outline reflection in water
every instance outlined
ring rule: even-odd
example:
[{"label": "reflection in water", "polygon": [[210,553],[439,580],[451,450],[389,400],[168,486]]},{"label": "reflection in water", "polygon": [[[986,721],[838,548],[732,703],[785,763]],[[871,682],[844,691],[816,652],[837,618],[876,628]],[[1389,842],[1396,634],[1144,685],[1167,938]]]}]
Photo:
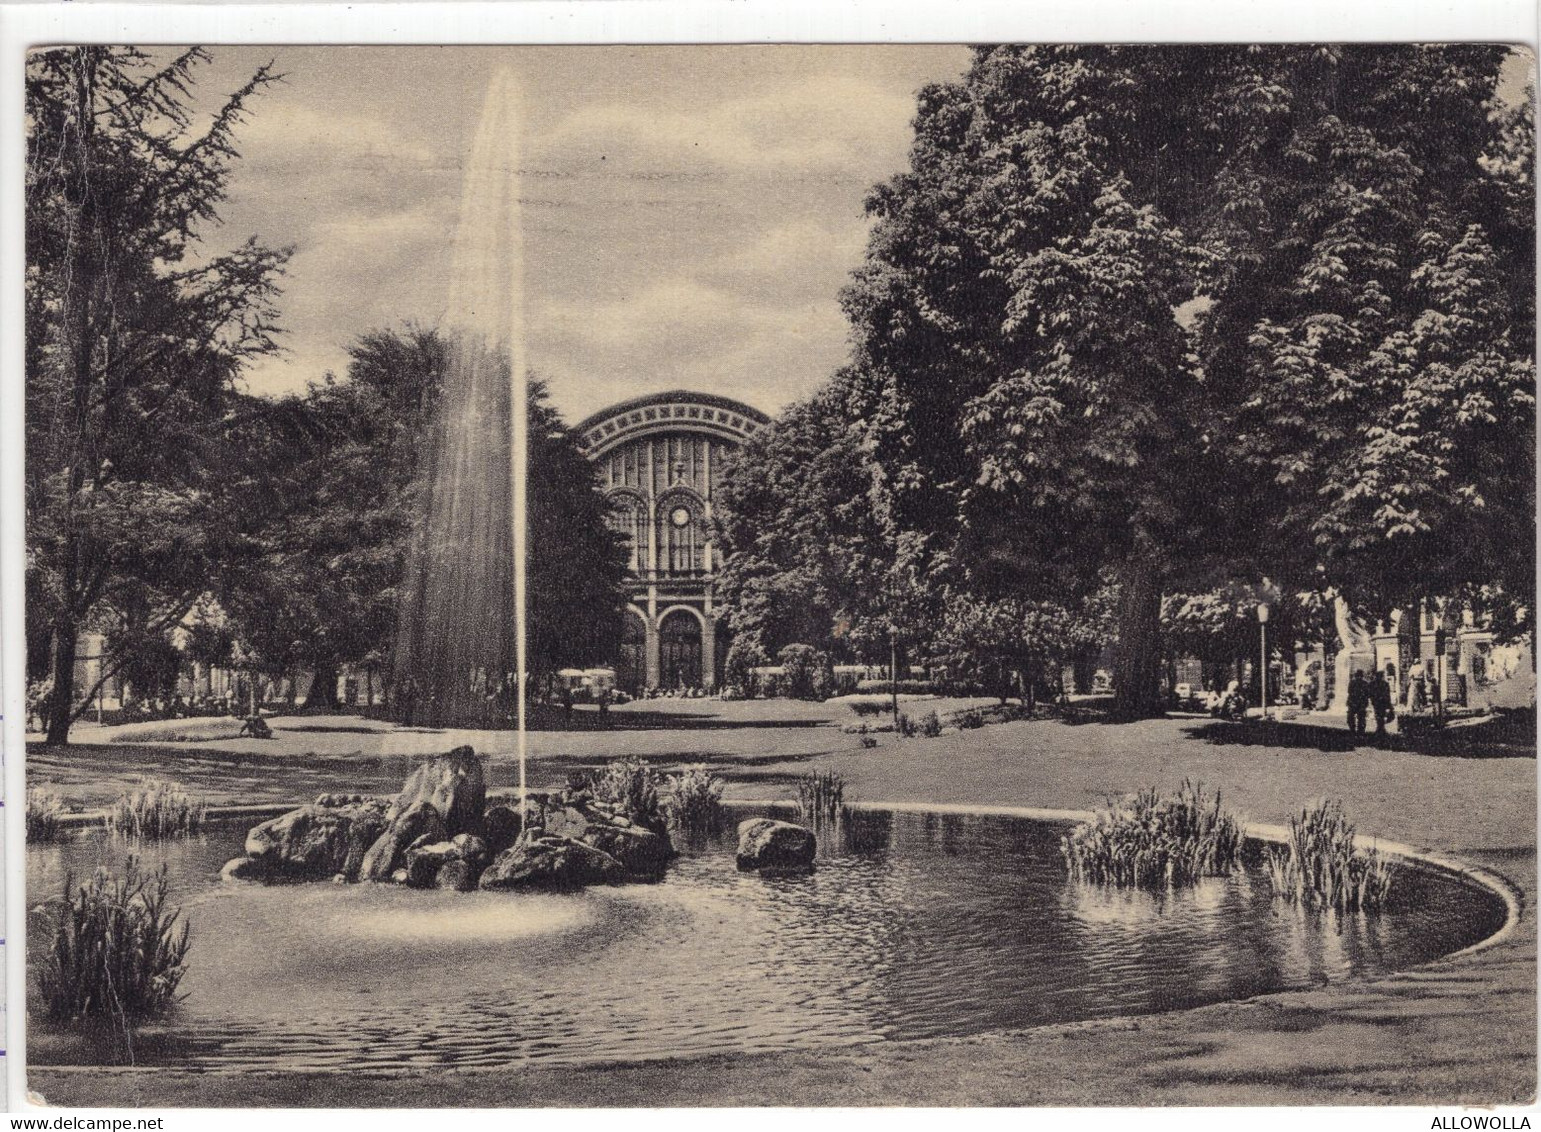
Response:
[{"label": "reflection in water", "polygon": [[[1309,914],[1273,901],[1266,880],[1242,875],[1174,893],[1128,893],[1066,883],[1056,825],[974,816],[858,812],[822,829],[819,865],[810,876],[765,878],[735,870],[732,832],[686,846],[663,882],[567,895],[417,892],[386,886],[226,886],[217,870],[241,846],[245,824],[216,826],[206,838],[148,848],[149,864],[167,861],[193,936],[185,1000],[160,1043],[140,1041],[138,1060],[211,1069],[485,1067],[798,1048],[979,1032],[1182,1007],[1409,965],[1474,942],[1502,923],[1502,903],[1487,894],[1423,873],[1404,873],[1398,912],[1336,919]],[[33,846],[27,856],[31,903],[56,892],[67,865],[79,875],[101,861],[120,864],[128,846],[96,834],[57,846]]]}]

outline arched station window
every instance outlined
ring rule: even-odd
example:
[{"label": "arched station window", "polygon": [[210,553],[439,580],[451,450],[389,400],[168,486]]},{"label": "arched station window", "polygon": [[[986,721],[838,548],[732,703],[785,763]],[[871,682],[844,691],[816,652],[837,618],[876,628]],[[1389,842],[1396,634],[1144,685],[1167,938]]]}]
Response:
[{"label": "arched station window", "polygon": [[646,503],[639,497],[629,492],[617,492],[610,497],[612,505],[609,518],[609,525],[628,539],[631,550],[629,562],[631,571],[640,574],[647,570],[648,562],[650,525],[648,519]]},{"label": "arched station window", "polygon": [[679,576],[697,575],[705,572],[705,534],[704,511],[700,501],[692,493],[672,492],[661,498],[658,505],[658,543],[660,554],[658,566],[661,573]]}]

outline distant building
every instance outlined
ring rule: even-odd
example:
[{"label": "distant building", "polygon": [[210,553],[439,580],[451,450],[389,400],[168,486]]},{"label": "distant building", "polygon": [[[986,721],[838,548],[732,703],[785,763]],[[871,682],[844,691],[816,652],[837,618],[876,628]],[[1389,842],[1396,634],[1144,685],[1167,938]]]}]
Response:
[{"label": "distant building", "polygon": [[[1535,703],[1536,679],[1530,640],[1499,644],[1485,618],[1471,609],[1437,599],[1420,603],[1417,607],[1393,611],[1389,621],[1368,625],[1354,619],[1341,599],[1335,603],[1337,641],[1294,653],[1297,687],[1313,692],[1316,707],[1339,713],[1346,711],[1347,684],[1354,671],[1385,675],[1398,705],[1408,702],[1410,683],[1421,673],[1433,679],[1445,704],[1479,709],[1529,707]],[[1437,646],[1444,644],[1443,658]]]},{"label": "distant building", "polygon": [[594,414],[576,426],[585,454],[600,467],[600,488],[615,506],[611,523],[631,541],[631,575],[629,601],[616,668],[618,686],[631,693],[646,688],[720,686],[727,641],[717,619],[714,586],[722,555],[711,539],[713,493],[726,458],[771,421],[764,413],[740,402],[710,394],[676,391],[630,399]]}]

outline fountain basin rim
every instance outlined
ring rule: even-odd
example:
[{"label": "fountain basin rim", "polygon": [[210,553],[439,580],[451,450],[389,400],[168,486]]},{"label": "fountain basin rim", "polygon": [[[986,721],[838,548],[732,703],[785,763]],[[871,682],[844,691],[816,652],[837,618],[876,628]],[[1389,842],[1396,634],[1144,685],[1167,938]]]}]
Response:
[{"label": "fountain basin rim", "polygon": [[[1497,896],[1505,905],[1505,921],[1495,933],[1464,948],[1439,957],[1438,962],[1471,956],[1502,943],[1515,934],[1525,901],[1520,891],[1504,877],[1443,852],[1390,841],[1361,833],[1355,835],[1356,846],[1364,850],[1372,849],[1407,866],[1443,874]],[[1095,820],[1093,811],[1050,808],[934,802],[871,801],[847,803],[845,809],[861,812],[891,812],[1009,818],[1078,825]],[[300,802],[280,803],[210,806],[204,812],[209,819],[277,817],[307,803]],[[1284,824],[1245,823],[1241,830],[1245,838],[1270,844],[1287,844],[1290,830]],[[70,828],[107,824],[108,810],[95,810],[61,816],[60,825]],[[781,811],[796,811],[797,803],[783,800],[724,799],[725,807],[751,807]]]},{"label": "fountain basin rim", "polygon": [[[1524,896],[1510,881],[1498,874],[1466,862],[1444,852],[1381,839],[1369,834],[1355,833],[1356,848],[1366,851],[1371,849],[1406,866],[1444,875],[1497,896],[1505,905],[1505,921],[1496,932],[1466,947],[1439,957],[1431,962],[1440,962],[1470,956],[1500,944],[1514,934],[1523,911]],[[1079,825],[1095,820],[1092,811],[991,805],[875,801],[851,803],[845,808],[858,811],[881,811],[1003,817]],[[1274,845],[1287,844],[1291,833],[1287,825],[1248,822],[1242,824],[1242,834],[1247,839]],[[796,809],[795,802],[770,803],[776,808]]]}]

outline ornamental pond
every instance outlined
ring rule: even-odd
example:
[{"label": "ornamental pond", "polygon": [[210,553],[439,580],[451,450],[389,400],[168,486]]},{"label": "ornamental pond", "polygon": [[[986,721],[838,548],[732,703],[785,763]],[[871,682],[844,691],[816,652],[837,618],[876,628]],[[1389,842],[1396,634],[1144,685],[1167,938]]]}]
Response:
[{"label": "ornamental pond", "polygon": [[[1059,846],[1066,824],[996,816],[857,810],[821,831],[817,868],[806,876],[764,876],[735,869],[733,831],[684,843],[661,882],[560,893],[414,890],[388,885],[222,884],[220,867],[239,852],[252,819],[216,821],[191,840],[133,844],[91,828],[58,843],[28,846],[28,901],[34,907],[60,891],[67,870],[79,878],[101,864],[118,868],[131,851],[152,869],[164,862],[193,937],[181,1004],[131,1042],[94,1042],[35,1026],[32,1064],[134,1063],[216,1071],[489,1069],[816,1048],[987,1032],[1178,1009],[1410,967],[1474,944],[1502,927],[1507,909],[1496,895],[1440,870],[1404,866],[1389,910],[1348,916],[1306,912],[1276,900],[1257,866],[1176,892],[1117,891],[1068,881]],[[733,820],[769,812],[764,807],[734,806]]]}]

